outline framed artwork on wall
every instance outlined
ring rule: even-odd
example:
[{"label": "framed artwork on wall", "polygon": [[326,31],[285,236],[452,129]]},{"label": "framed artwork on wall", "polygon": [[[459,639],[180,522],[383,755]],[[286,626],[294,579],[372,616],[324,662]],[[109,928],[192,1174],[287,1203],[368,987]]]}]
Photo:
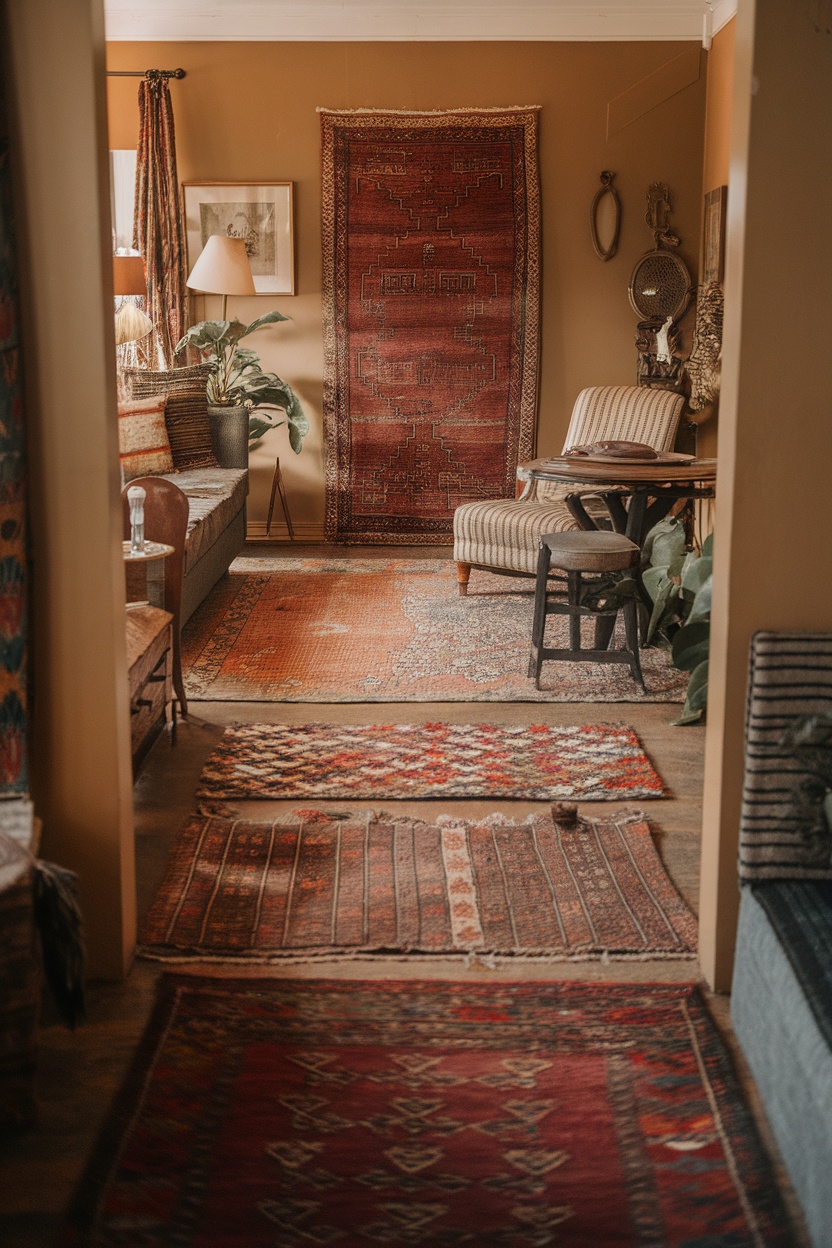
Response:
[{"label": "framed artwork on wall", "polygon": [[208,238],[214,234],[244,239],[250,261],[256,294],[295,294],[293,220],[293,182],[256,183],[183,183],[184,209],[188,256],[188,270],[192,269]]},{"label": "framed artwork on wall", "polygon": [[725,232],[727,202],[727,186],[722,186],[709,191],[705,197],[703,231],[702,284],[722,283],[724,275]]}]

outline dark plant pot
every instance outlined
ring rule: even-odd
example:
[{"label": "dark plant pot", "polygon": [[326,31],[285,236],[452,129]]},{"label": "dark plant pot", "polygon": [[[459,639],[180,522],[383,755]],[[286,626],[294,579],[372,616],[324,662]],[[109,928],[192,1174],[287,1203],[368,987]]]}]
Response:
[{"label": "dark plant pot", "polygon": [[209,405],[208,412],[214,453],[221,467],[228,468],[248,468],[249,409],[242,405],[231,406]]}]

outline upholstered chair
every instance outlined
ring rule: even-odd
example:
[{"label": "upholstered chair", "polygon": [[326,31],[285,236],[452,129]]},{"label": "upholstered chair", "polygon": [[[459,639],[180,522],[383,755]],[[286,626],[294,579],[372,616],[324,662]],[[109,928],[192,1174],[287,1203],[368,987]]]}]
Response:
[{"label": "upholstered chair", "polygon": [[[457,508],[454,515],[454,553],[460,594],[466,594],[471,567],[512,574],[535,575],[541,535],[580,529],[566,505],[566,495],[585,492],[579,483],[529,482],[518,500],[496,499],[467,503]],[[683,396],[668,390],[622,386],[598,386],[583,390],[576,399],[563,449],[604,440],[624,440],[644,443],[659,451],[672,451],[685,400]],[[598,485],[586,484],[585,491],[600,495]]]}]

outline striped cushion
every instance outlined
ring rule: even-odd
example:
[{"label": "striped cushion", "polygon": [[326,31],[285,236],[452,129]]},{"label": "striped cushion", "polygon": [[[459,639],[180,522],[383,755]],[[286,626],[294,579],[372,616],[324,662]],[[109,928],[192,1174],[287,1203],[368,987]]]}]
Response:
[{"label": "striped cushion", "polygon": [[522,501],[491,500],[466,504],[456,509],[454,516],[454,561],[535,574],[540,537],[547,533],[579,530],[579,526],[568,511],[565,502],[538,503]]},{"label": "striped cushion", "polygon": [[120,465],[125,483],[143,475],[156,475],[173,472],[174,466],[165,420],[165,398],[162,396],[118,404],[118,432]]},{"label": "striped cushion", "polygon": [[825,861],[817,862],[817,848],[805,836],[806,821],[797,791],[802,780],[809,775],[795,758],[779,744],[784,729],[799,716],[832,712],[832,634],[816,633],[758,632],[752,637],[746,727],[746,760],[740,832],[740,879],[747,880],[782,878],[832,879],[832,838],[826,838]]}]

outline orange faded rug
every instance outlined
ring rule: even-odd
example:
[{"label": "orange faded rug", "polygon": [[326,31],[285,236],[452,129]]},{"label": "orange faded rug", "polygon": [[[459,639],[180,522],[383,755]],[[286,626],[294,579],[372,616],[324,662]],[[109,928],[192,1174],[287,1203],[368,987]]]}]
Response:
[{"label": "orange faded rug", "polygon": [[[454,565],[450,560],[263,558],[238,558],[185,627],[182,646],[186,691],[193,701],[354,702],[522,701],[537,702],[682,702],[688,675],[673,668],[663,650],[648,649],[641,655],[648,694],[641,693],[624,665],[546,662],[539,692],[527,675],[533,603],[533,582],[481,572],[474,573],[468,597],[458,597]],[[567,645],[566,618],[551,617],[546,644]]]}]

